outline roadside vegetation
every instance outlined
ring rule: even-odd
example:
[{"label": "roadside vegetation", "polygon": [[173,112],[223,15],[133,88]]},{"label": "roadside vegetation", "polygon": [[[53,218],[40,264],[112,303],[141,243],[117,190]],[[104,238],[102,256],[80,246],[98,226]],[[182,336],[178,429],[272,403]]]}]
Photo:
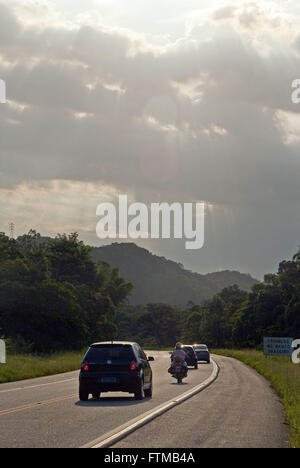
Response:
[{"label": "roadside vegetation", "polygon": [[0,233],[0,338],[11,341],[15,349],[10,353],[25,354],[29,354],[48,355],[54,353],[80,350],[93,342],[113,339],[138,341],[142,346],[157,349],[172,346],[177,341],[188,343],[204,342],[210,347],[232,349],[256,349],[262,346],[264,336],[289,336],[300,339],[300,249],[291,261],[281,261],[277,274],[267,274],[263,282],[254,284],[250,292],[243,291],[236,285],[228,286],[210,299],[200,304],[190,302],[184,306],[159,303],[137,306],[128,305],[128,299],[135,286],[120,276],[118,270],[103,262],[95,262],[92,258],[91,249],[78,239],[78,234],[59,235],[54,239],[45,239],[33,230],[15,240]]},{"label": "roadside vegetation", "polygon": [[163,304],[150,304],[146,306],[124,306],[119,309],[116,316],[116,324],[119,330],[120,339],[132,339],[137,340],[145,346],[159,348],[173,345],[177,341],[182,341],[186,343],[204,343],[213,348],[240,349],[262,349],[263,336],[289,337],[300,338],[300,249],[291,261],[284,261],[280,263],[276,274],[269,274],[265,276],[264,281],[253,285],[250,292],[243,291],[236,285],[225,288],[211,299],[199,304],[191,302],[184,307],[179,307]]},{"label": "roadside vegetation", "polygon": [[287,421],[290,427],[290,443],[292,448],[300,448],[300,365],[296,365],[291,362],[290,358],[286,357],[265,357],[263,353],[255,350],[215,350],[214,353],[224,356],[236,358],[253,368],[271,382],[272,386],[282,399],[285,409]]},{"label": "roadside vegetation", "polygon": [[[19,381],[65,373],[79,370],[84,356],[87,350],[87,348],[79,352],[70,352],[55,354],[47,356],[38,356],[22,354],[9,354],[7,357],[7,364],[4,365],[0,364],[0,384]],[[172,348],[161,349],[169,352]]]},{"label": "roadside vegetation", "polygon": [[91,249],[78,239],[78,234],[58,235],[55,239],[45,240],[35,231],[30,231],[28,235],[21,236],[17,240],[11,239],[0,232],[0,338],[10,341],[15,352],[22,354],[22,349],[35,354],[44,355],[72,350],[80,350],[93,341],[110,339],[117,334],[115,320],[118,307],[125,302],[133,287],[131,283],[120,277],[117,268],[111,268],[108,264],[101,262],[95,263],[91,257]]},{"label": "roadside vegetation", "polygon": [[17,354],[19,355],[8,355],[7,360],[7,364],[3,365],[0,364],[0,384],[4,383],[13,382],[34,378],[59,374],[72,371],[79,370],[84,353],[84,352],[77,352],[71,353],[71,352],[60,354],[56,354],[49,356],[34,356]]}]

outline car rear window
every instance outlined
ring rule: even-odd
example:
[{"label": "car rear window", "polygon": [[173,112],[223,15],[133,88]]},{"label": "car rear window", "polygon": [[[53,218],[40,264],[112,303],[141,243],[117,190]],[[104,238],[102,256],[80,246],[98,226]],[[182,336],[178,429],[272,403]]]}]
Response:
[{"label": "car rear window", "polygon": [[94,362],[110,360],[129,361],[133,360],[135,357],[131,345],[106,345],[100,346],[91,347],[85,356],[84,360],[88,362]]},{"label": "car rear window", "polygon": [[205,345],[201,346],[196,346],[195,349],[198,350],[207,350],[207,346],[203,346]]},{"label": "car rear window", "polygon": [[183,350],[188,353],[193,353],[194,351],[195,350],[191,347],[184,347]]}]

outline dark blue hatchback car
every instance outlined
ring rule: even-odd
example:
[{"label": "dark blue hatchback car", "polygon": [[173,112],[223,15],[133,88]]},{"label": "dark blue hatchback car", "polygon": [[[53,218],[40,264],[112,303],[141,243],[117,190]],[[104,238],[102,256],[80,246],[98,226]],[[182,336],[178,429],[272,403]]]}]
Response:
[{"label": "dark blue hatchback car", "polygon": [[82,362],[79,380],[79,396],[81,401],[87,401],[91,393],[94,398],[100,398],[101,392],[124,392],[133,393],[136,399],[140,400],[146,397],[152,397],[153,384],[152,377],[152,370],[148,361],[154,361],[153,357],[147,357],[142,349],[137,343],[121,342],[103,342],[91,345]]},{"label": "dark blue hatchback car", "polygon": [[198,345],[194,345],[193,347],[197,356],[197,360],[200,361],[204,361],[208,363],[209,365],[210,361],[210,353],[208,347],[204,344],[200,344]]}]

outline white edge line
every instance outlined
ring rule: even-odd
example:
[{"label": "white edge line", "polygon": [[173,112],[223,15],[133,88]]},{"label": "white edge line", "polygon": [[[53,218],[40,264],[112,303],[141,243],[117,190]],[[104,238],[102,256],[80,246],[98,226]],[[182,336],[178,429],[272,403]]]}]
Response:
[{"label": "white edge line", "polygon": [[213,367],[213,371],[209,378],[196,387],[180,396],[169,401],[132,420],[97,439],[83,446],[82,448],[107,448],[126,437],[130,434],[166,412],[172,408],[182,403],[208,387],[217,379],[219,372],[219,367],[214,360],[211,360]]}]

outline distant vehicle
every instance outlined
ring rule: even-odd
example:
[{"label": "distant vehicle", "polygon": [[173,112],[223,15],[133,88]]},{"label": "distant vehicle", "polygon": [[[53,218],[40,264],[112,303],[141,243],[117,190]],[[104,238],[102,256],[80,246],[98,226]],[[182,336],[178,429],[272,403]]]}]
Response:
[{"label": "distant vehicle", "polygon": [[195,351],[197,358],[197,360],[198,362],[203,361],[207,362],[209,365],[210,361],[210,353],[207,346],[205,344],[202,344],[198,345],[194,345],[193,348]]},{"label": "distant vehicle", "polygon": [[135,400],[141,400],[147,397],[151,398],[153,385],[152,374],[152,370],[149,361],[155,361],[153,357],[147,357],[142,349],[137,343],[121,342],[104,342],[92,344],[85,356],[82,363],[79,380],[79,397],[81,401],[87,401],[91,393],[94,399],[99,399],[102,392],[126,392],[135,394]]},{"label": "distant vehicle", "polygon": [[182,349],[185,351],[186,355],[186,361],[188,366],[193,367],[196,369],[198,369],[198,363],[197,356],[193,347],[194,346],[188,345],[184,345]]}]

